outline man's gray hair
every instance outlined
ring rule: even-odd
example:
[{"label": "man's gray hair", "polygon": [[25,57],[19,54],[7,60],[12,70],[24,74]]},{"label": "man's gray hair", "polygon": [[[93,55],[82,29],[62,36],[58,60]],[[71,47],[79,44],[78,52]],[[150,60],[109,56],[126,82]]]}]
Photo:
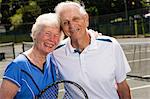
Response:
[{"label": "man's gray hair", "polygon": [[56,27],[60,28],[60,19],[58,15],[54,13],[45,13],[47,14],[43,14],[39,16],[36,20],[35,24],[33,24],[31,32],[32,32],[31,35],[32,39],[34,40],[35,39],[37,34],[41,32],[42,28],[48,26],[52,27]]},{"label": "man's gray hair", "polygon": [[[84,6],[81,6],[79,3],[76,2],[72,2],[72,1],[65,1],[65,2],[58,3],[58,5],[55,7],[55,9],[54,9],[56,13],[59,15],[63,10],[63,8],[68,6],[76,6],[77,8],[79,8],[80,11],[81,12],[81,14],[85,15],[85,14],[87,14],[86,10],[85,10]],[[83,4],[82,5],[83,5]]]}]

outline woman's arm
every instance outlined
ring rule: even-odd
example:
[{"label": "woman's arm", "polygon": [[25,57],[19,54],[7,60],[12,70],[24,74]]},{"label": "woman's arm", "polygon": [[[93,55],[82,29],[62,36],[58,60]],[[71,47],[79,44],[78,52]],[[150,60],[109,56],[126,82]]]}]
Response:
[{"label": "woman's arm", "polygon": [[3,79],[0,89],[0,99],[13,99],[18,91],[19,89],[19,87],[17,85],[10,81],[5,79]]}]

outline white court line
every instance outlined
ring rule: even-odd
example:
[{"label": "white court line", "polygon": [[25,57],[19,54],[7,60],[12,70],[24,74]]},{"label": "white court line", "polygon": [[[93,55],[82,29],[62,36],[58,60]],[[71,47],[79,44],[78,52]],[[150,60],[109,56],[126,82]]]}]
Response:
[{"label": "white court line", "polygon": [[149,53],[150,51],[150,50],[146,51],[147,52],[143,51],[135,51],[135,53],[133,51],[129,52],[128,53],[125,49],[124,52],[125,54],[137,54],[141,53],[139,54],[145,53]]},{"label": "white court line", "polygon": [[129,81],[130,80],[134,80],[136,78],[128,78],[125,80]]},{"label": "white court line", "polygon": [[142,61],[149,61],[150,59],[150,58],[146,58],[144,59],[134,60],[128,61],[129,63]]},{"label": "white court line", "polygon": [[131,91],[141,89],[150,87],[150,85],[145,85],[143,86],[142,86],[130,88]]},{"label": "white court line", "polygon": [[[141,86],[130,88],[131,92],[132,91],[140,89],[149,88],[150,86],[150,85],[144,85],[142,86]],[[129,81],[130,80],[134,80],[134,78],[128,78],[125,80]],[[146,74],[146,76],[147,76],[147,75]],[[148,76],[149,78],[149,75]]]}]

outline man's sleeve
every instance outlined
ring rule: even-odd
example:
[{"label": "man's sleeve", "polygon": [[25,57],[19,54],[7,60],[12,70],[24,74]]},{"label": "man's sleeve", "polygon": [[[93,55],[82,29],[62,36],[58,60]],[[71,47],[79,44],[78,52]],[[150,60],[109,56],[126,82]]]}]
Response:
[{"label": "man's sleeve", "polygon": [[114,45],[115,49],[114,47],[115,60],[115,64],[116,62],[115,67],[115,74],[117,83],[119,83],[125,80],[127,76],[126,76],[129,71],[130,73],[131,69],[129,65],[126,57],[123,51],[123,50],[118,42],[116,41]]}]

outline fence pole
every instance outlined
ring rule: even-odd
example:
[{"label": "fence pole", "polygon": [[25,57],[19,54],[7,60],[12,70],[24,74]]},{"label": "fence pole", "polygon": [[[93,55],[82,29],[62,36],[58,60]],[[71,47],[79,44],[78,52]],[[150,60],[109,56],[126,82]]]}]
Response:
[{"label": "fence pole", "polygon": [[137,24],[137,20],[135,18],[134,22],[135,34],[136,37],[138,37],[138,29]]}]

